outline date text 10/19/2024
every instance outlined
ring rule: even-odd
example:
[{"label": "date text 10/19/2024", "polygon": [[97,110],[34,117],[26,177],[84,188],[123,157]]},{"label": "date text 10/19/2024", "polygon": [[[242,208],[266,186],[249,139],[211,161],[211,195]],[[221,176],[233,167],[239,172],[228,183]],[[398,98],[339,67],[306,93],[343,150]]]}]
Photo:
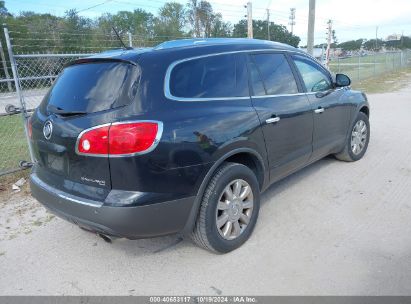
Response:
[{"label": "date text 10/19/2024", "polygon": [[255,297],[243,296],[153,296],[149,298],[149,303],[257,303],[257,299]]}]

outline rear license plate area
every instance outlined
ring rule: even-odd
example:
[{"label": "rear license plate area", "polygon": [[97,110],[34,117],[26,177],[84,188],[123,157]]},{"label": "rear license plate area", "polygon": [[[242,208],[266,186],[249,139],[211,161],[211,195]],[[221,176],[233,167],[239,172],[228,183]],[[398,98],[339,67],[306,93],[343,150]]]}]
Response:
[{"label": "rear license plate area", "polygon": [[63,157],[51,154],[47,154],[45,159],[45,163],[47,167],[54,171],[61,173],[64,173],[64,161]]}]

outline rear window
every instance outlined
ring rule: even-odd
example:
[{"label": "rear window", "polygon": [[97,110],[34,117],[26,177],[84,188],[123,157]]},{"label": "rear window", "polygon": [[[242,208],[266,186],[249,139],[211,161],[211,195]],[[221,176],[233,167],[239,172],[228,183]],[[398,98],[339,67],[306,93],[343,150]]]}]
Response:
[{"label": "rear window", "polygon": [[140,75],[140,69],[132,64],[117,62],[100,62],[96,63],[85,63],[70,66],[64,69],[42,102],[42,108],[45,109],[49,105],[68,111],[78,111],[90,113],[106,110],[123,106],[128,104],[134,99],[137,92]]},{"label": "rear window", "polygon": [[218,55],[189,60],[178,64],[173,69],[170,78],[170,92],[172,96],[183,98],[216,98],[239,97],[249,96],[248,85],[247,81],[246,68],[243,61],[239,60],[239,54],[228,54],[224,55]]}]

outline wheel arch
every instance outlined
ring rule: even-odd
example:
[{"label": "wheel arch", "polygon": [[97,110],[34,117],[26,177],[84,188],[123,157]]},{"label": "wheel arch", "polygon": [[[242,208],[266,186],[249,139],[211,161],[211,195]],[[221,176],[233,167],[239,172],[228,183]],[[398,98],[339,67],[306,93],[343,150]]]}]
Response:
[{"label": "wheel arch", "polygon": [[361,112],[365,114],[368,118],[370,117],[370,113],[369,108],[367,105],[364,105],[360,106],[359,112]]},{"label": "wheel arch", "polygon": [[208,171],[203,180],[200,186],[195,199],[193,205],[189,218],[181,234],[188,234],[193,230],[200,206],[202,197],[207,186],[214,174],[217,170],[223,163],[228,161],[242,164],[250,168],[256,175],[260,188],[263,190],[268,181],[268,174],[264,164],[263,157],[256,151],[250,148],[237,148],[225,154],[216,161],[213,165]]}]

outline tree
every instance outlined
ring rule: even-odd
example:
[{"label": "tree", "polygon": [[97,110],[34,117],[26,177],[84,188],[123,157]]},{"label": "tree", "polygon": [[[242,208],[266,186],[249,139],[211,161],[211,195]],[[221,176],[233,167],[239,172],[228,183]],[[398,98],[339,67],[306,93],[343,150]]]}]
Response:
[{"label": "tree", "polygon": [[209,37],[229,37],[231,36],[232,28],[231,23],[223,21],[222,16],[220,13],[218,13],[214,15],[214,17],[211,32]]},{"label": "tree", "polygon": [[[156,16],[142,9],[136,9],[132,11],[120,11],[114,14],[106,13],[96,18],[92,19],[81,16],[76,9],[67,10],[64,16],[54,16],[50,14],[40,14],[32,12],[23,12],[17,15],[9,15],[3,1],[0,0],[0,19],[13,33],[14,45],[16,52],[40,52],[44,53],[55,52],[95,52],[122,47],[113,29],[113,26],[128,46],[128,33],[132,33],[134,46],[150,46],[163,41],[183,37],[246,37],[247,31],[246,20],[242,20],[233,26],[224,20],[221,14],[214,11],[210,2],[203,0],[191,0],[185,5],[176,2],[167,2],[159,10]],[[270,23],[271,40],[282,42],[297,46],[300,40],[297,36],[293,35],[283,26]],[[253,20],[255,38],[266,39],[267,27],[267,21]]]},{"label": "tree", "polygon": [[[282,25],[278,25],[270,21],[270,40],[273,41],[284,43],[297,47],[300,41],[299,37],[294,35],[288,31],[286,27]],[[267,21],[259,20],[253,20],[253,34],[254,38],[259,39],[267,39]],[[243,19],[238,22],[238,23],[234,25],[233,33],[233,37],[247,37],[247,20]]]},{"label": "tree", "polygon": [[336,35],[336,31],[334,30],[332,30],[332,42],[331,46],[334,47],[336,47],[338,44],[338,40]]},{"label": "tree", "polygon": [[356,40],[352,40],[341,43],[336,46],[338,47],[345,51],[351,51],[360,50],[364,41],[364,39],[358,39]]},{"label": "tree", "polygon": [[154,21],[154,35],[157,43],[158,42],[175,39],[185,36],[184,27],[186,23],[186,13],[183,5],[179,3],[175,2],[169,2],[159,9],[159,15]]},{"label": "tree", "polygon": [[212,6],[208,1],[204,1],[190,0],[187,5],[187,18],[191,27],[191,32],[192,36],[197,37],[216,37],[217,34],[222,34],[223,37],[226,37],[231,30],[230,24],[222,21],[222,16],[218,13],[214,13]]},{"label": "tree", "polygon": [[66,10],[63,20],[60,20],[60,25],[61,33],[60,37],[62,42],[61,45],[66,50],[77,50],[79,45],[86,49],[91,49],[94,44],[92,39],[91,39],[93,31],[93,22],[91,19],[83,17],[78,14],[77,10],[72,9],[67,11]]},{"label": "tree", "polygon": [[383,45],[383,41],[380,39],[374,40],[376,39],[372,39],[365,41],[363,44],[364,49],[369,50],[377,51],[381,49]]},{"label": "tree", "polygon": [[198,18],[199,16],[200,28],[202,37],[210,37],[213,23],[215,16],[212,7],[210,3],[206,1],[202,1],[199,3]]},{"label": "tree", "polygon": [[133,11],[120,11],[114,15],[107,13],[103,15],[97,19],[97,28],[106,33],[107,34],[113,34],[112,27],[115,27],[119,34],[124,35],[129,32],[134,35],[138,35],[144,37],[151,37],[153,34],[153,21],[154,17],[152,14],[145,11],[141,9],[136,9]]},{"label": "tree", "polygon": [[188,9],[187,10],[187,18],[191,26],[192,30],[191,32],[194,37],[200,37],[201,33],[200,30],[199,15],[198,10],[199,12],[199,2],[196,0],[190,0],[187,4]]},{"label": "tree", "polygon": [[0,1],[0,15],[1,17],[12,16],[8,11],[8,10],[5,6],[5,1]]}]

